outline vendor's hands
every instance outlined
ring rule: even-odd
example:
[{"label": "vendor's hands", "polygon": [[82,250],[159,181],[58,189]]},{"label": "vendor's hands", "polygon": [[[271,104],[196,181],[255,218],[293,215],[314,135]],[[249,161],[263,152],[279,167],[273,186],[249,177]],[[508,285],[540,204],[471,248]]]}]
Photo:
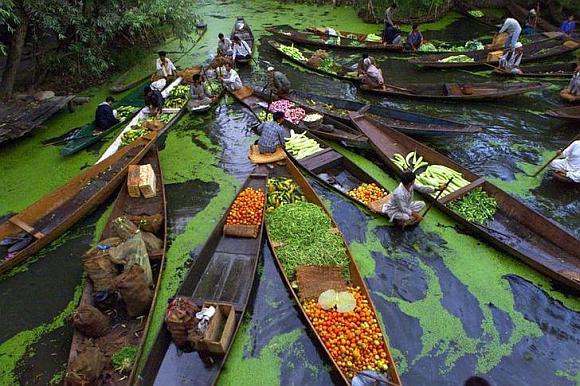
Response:
[{"label": "vendor's hands", "polygon": [[438,188],[439,191],[443,191],[447,189],[448,185],[448,183],[443,183],[445,184],[440,184]]},{"label": "vendor's hands", "polygon": [[558,149],[556,153],[558,154],[556,155],[561,155],[563,153],[563,149]]},{"label": "vendor's hands", "polygon": [[412,214],[412,218],[417,222],[421,222],[423,220],[423,216],[417,212],[413,212]]}]

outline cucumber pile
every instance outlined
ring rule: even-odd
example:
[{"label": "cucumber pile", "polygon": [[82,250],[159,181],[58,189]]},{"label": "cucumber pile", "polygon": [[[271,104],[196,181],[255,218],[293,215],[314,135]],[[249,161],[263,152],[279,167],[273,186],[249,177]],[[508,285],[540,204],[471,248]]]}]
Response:
[{"label": "cucumber pile", "polygon": [[295,158],[299,160],[319,152],[319,151],[323,150],[320,146],[316,140],[307,137],[305,133],[297,134],[293,131],[291,131],[291,137],[286,139],[286,150]]}]

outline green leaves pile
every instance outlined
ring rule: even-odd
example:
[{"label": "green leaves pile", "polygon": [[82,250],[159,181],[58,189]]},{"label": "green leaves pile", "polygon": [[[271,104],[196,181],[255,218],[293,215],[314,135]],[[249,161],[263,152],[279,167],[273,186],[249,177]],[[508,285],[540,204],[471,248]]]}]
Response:
[{"label": "green leaves pile", "polygon": [[303,62],[309,61],[308,60],[302,53],[299,49],[294,47],[293,45],[289,46],[283,44],[279,44],[279,47],[280,51],[296,60]]},{"label": "green leaves pile", "polygon": [[497,210],[497,203],[495,199],[482,190],[482,188],[476,188],[460,199],[452,202],[448,204],[448,207],[469,221],[480,224],[484,224],[494,217]]}]

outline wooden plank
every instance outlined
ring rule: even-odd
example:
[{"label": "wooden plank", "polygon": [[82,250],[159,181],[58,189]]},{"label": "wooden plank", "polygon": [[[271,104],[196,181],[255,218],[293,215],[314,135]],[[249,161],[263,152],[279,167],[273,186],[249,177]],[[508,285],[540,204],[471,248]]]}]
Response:
[{"label": "wooden plank", "polygon": [[470,191],[485,183],[485,178],[481,177],[476,180],[465,186],[443,197],[443,198],[439,199],[439,203],[444,205],[451,201],[458,199],[462,197]]},{"label": "wooden plank", "polygon": [[14,216],[9,219],[9,222],[17,226],[22,229],[26,232],[32,235],[37,239],[41,239],[45,237],[45,234],[39,231],[38,231],[33,227],[26,223],[18,217]]},{"label": "wooden plank", "polygon": [[309,171],[313,171],[324,166],[332,164],[339,160],[343,158],[339,153],[330,148],[326,151],[318,153],[299,161],[301,165]]}]

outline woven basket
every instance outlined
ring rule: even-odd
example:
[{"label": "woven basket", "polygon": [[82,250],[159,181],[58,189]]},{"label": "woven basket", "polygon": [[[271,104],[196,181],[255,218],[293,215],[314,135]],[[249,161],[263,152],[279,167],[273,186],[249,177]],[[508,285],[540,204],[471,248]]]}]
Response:
[{"label": "woven basket", "polygon": [[309,299],[318,299],[319,295],[326,290],[333,289],[337,291],[347,291],[347,284],[343,278],[341,272],[341,267],[337,266],[319,266],[303,265],[296,268],[296,279],[299,290],[299,297],[302,302]]},{"label": "woven basket", "polygon": [[223,230],[224,235],[236,237],[247,238],[257,238],[259,231],[259,225],[230,224],[225,224]]},{"label": "woven basket", "polygon": [[576,96],[570,93],[570,91],[567,87],[560,92],[560,97],[569,102],[575,102],[580,101],[580,96]]},{"label": "woven basket", "polygon": [[278,148],[274,153],[270,153],[264,154],[260,153],[258,145],[255,144],[250,147],[249,155],[248,157],[252,163],[257,164],[264,164],[271,163],[283,160],[286,158],[286,153],[282,148]]},{"label": "woven basket", "polygon": [[368,206],[370,210],[376,213],[383,213],[383,206],[388,203],[391,199],[391,195],[389,194],[378,200],[371,202]]},{"label": "woven basket", "polygon": [[243,86],[241,89],[236,91],[232,91],[232,95],[233,93],[237,98],[242,99],[244,99],[252,95],[253,93],[253,89],[249,86]]}]

